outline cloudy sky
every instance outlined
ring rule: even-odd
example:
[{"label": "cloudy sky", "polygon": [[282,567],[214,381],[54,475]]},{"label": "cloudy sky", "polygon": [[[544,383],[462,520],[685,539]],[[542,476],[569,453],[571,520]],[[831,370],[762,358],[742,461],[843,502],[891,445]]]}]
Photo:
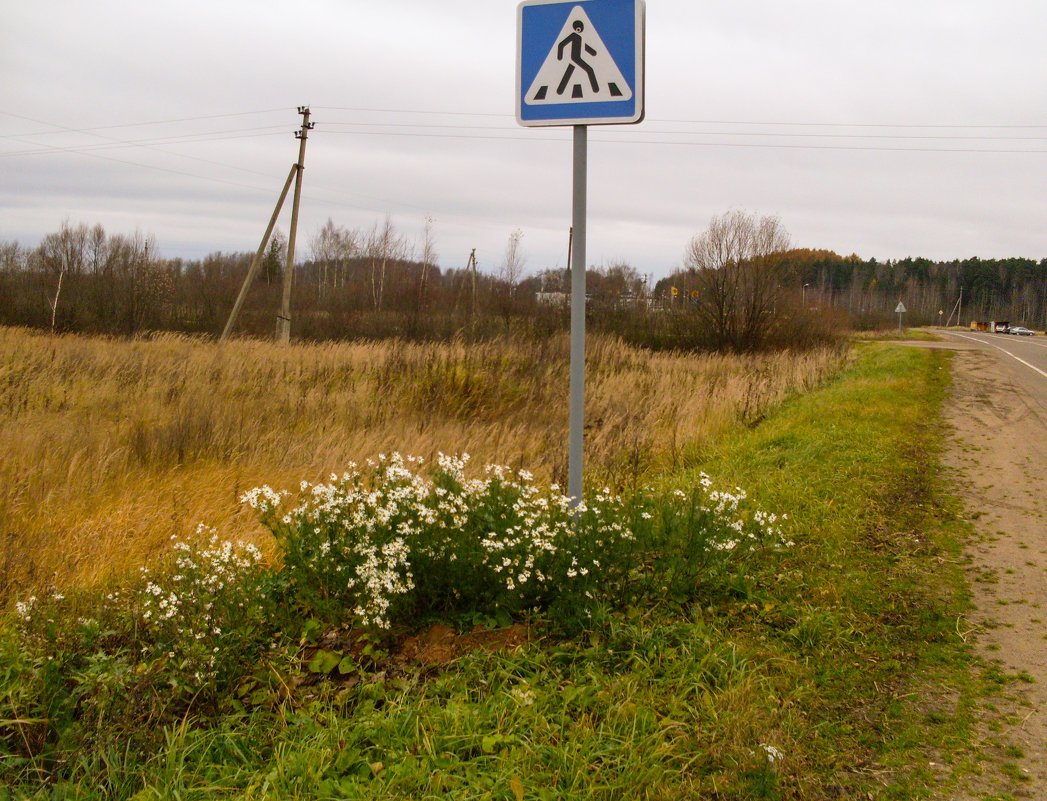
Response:
[{"label": "cloudy sky", "polygon": [[[515,123],[516,3],[511,0],[207,0],[0,1],[0,239],[33,244],[64,221],[101,223],[111,232],[151,232],[165,255],[199,258],[210,251],[254,251],[296,152],[297,105],[309,104],[316,126],[308,142],[299,239],[306,257],[309,238],[328,217],[345,227],[365,229],[387,216],[410,237],[419,239],[426,215],[432,216],[441,266],[462,266],[474,246],[482,268],[496,270],[511,231],[521,229],[528,270],[565,264],[570,217],[571,129],[524,129]],[[878,258],[1047,256],[1047,66],[1043,51],[1047,4],[1041,0],[792,0],[647,0],[647,119],[639,125],[589,128],[589,262],[600,265],[621,259],[659,277],[680,263],[686,242],[715,215],[734,208],[779,216],[795,244]],[[279,224],[289,226],[289,203]]]}]

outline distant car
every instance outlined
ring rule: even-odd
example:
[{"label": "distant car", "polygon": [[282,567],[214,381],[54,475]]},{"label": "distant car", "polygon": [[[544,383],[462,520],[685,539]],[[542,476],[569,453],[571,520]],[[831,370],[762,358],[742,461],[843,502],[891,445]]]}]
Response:
[{"label": "distant car", "polygon": [[1031,336],[1035,335],[1035,332],[1027,328],[1020,326],[1011,326],[1008,330],[1009,334],[1021,336]]}]

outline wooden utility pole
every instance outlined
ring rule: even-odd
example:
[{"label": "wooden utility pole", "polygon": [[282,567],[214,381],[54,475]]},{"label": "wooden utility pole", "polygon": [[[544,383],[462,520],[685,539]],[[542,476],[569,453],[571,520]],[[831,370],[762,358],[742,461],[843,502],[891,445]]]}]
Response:
[{"label": "wooden utility pole", "polygon": [[473,248],[470,255],[468,265],[471,272],[471,323],[475,328],[476,312],[476,274],[477,264],[475,252],[475,248]]},{"label": "wooden utility pole", "polygon": [[301,129],[294,134],[300,142],[298,162],[295,166],[295,188],[288,245],[286,268],[284,272],[281,311],[277,318],[276,330],[277,340],[282,343],[290,343],[291,319],[290,302],[294,265],[296,236],[304,167],[305,152],[308,133],[314,126],[310,121],[310,109],[306,106],[300,106],[297,111],[303,118]]},{"label": "wooden utility pole", "polygon": [[[249,268],[248,272],[220,338],[220,342],[227,340],[233,329],[246,297],[259,269],[266,249],[290,187],[292,179],[296,179],[296,185],[292,216],[290,239],[288,245],[288,260],[284,280],[282,309],[277,321],[277,338],[284,342],[289,341],[290,323],[290,290],[294,259],[294,250],[301,185],[301,173],[304,168],[305,143],[308,131],[315,127],[309,120],[309,107],[299,107],[298,112],[304,116],[302,129],[294,134],[301,140],[298,162],[292,165],[264,235]],[[280,325],[286,321],[286,332]]]},{"label": "wooden utility pole", "polygon": [[292,181],[296,174],[298,165],[294,163],[291,167],[269,223],[258,249],[251,263],[249,270],[219,341],[227,340],[232,331],[239,313],[260,266],[266,248],[288,192]]}]

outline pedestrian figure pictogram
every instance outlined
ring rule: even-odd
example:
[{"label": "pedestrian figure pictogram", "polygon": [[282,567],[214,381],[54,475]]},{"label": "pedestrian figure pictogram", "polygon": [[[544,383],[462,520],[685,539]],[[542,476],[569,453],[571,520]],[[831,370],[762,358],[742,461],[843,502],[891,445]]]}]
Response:
[{"label": "pedestrian figure pictogram", "polygon": [[616,100],[630,100],[632,91],[582,6],[575,6],[571,11],[560,33],[531,84],[524,101],[530,105],[574,103],[589,103]]},{"label": "pedestrian figure pictogram", "polygon": [[[582,33],[585,27],[583,21],[577,20],[572,24],[573,32],[560,42],[557,49],[557,56],[559,60],[563,60],[565,49],[570,45],[570,61],[562,79],[557,89],[557,94],[562,95],[567,87],[574,72],[576,66],[582,69],[588,76],[594,93],[599,91],[599,86],[594,69],[582,58],[583,46],[585,53],[593,56],[597,55],[597,51],[583,41]],[[575,94],[581,97],[581,85],[575,85]]]}]

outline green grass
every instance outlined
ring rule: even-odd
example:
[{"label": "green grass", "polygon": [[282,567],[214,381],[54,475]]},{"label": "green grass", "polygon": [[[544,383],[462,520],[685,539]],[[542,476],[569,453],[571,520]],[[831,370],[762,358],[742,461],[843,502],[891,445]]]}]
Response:
[{"label": "green grass", "polygon": [[[793,549],[746,564],[720,587],[689,603],[604,613],[579,637],[568,639],[541,635],[516,650],[470,652],[440,666],[396,662],[331,683],[301,683],[300,667],[285,657],[258,664],[279,700],[225,713],[205,724],[192,720],[167,728],[153,748],[101,738],[62,768],[58,785],[0,790],[0,798],[497,799],[833,799],[843,797],[924,798],[974,769],[971,750],[976,700],[990,681],[978,680],[956,627],[968,605],[958,555],[964,527],[936,475],[942,436],[938,414],[948,383],[948,353],[859,345],[853,365],[824,389],[791,400],[756,427],[738,431],[688,456],[684,470],[664,479],[667,486],[692,486],[702,469],[723,483],[745,487],[762,508],[789,513]],[[930,769],[931,762],[950,766],[944,773]]]},{"label": "green grass", "polygon": [[702,468],[724,480],[754,487],[758,504],[791,511],[799,548],[781,565],[773,591],[778,623],[754,628],[749,635],[774,642],[789,663],[801,657],[806,668],[798,683],[809,692],[797,736],[804,736],[811,767],[824,775],[844,776],[843,787],[877,789],[886,798],[923,798],[935,787],[950,786],[977,769],[978,699],[995,691],[993,684],[972,672],[974,661],[958,633],[970,603],[961,563],[961,545],[970,534],[957,501],[937,473],[943,439],[939,412],[949,382],[949,353],[864,344],[854,366],[831,387],[792,402],[756,430],[730,437],[702,458]]}]

